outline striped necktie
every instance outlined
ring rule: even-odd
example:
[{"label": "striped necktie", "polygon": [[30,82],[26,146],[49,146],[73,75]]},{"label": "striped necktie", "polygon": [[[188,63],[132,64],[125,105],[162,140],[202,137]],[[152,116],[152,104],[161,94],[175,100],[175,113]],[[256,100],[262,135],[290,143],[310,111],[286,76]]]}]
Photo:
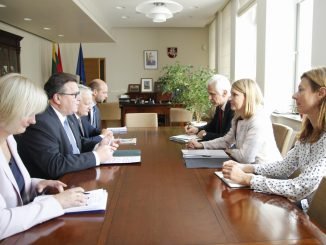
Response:
[{"label": "striped necktie", "polygon": [[64,128],[68,137],[68,138],[70,142],[70,144],[72,148],[73,154],[80,154],[80,151],[78,147],[77,146],[75,138],[71,129],[68,122],[67,117],[64,121]]}]

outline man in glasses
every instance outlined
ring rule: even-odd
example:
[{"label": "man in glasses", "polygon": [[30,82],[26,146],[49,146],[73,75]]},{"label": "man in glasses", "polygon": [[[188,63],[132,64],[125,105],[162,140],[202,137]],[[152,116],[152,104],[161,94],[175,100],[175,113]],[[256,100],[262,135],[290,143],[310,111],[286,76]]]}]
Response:
[{"label": "man in glasses", "polygon": [[25,133],[16,137],[18,145],[18,150],[28,170],[33,177],[56,179],[67,173],[97,166],[102,162],[108,161],[112,156],[112,151],[118,145],[110,145],[111,139],[105,137],[94,150],[95,142],[82,138],[78,130],[78,125],[74,125],[75,122],[71,116],[77,111],[80,100],[79,89],[75,76],[67,73],[58,73],[51,76],[44,86],[46,92],[49,100],[49,106],[44,112],[36,116],[36,124],[30,126]]}]

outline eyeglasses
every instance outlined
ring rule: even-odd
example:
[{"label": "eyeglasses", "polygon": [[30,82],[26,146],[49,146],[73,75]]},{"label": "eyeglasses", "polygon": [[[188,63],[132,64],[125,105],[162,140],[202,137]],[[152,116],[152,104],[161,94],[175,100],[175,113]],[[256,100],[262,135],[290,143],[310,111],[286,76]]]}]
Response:
[{"label": "eyeglasses", "polygon": [[80,93],[80,91],[79,91],[75,93],[65,93],[61,92],[63,93],[57,93],[63,95],[67,95],[74,96],[76,99],[77,97]]}]

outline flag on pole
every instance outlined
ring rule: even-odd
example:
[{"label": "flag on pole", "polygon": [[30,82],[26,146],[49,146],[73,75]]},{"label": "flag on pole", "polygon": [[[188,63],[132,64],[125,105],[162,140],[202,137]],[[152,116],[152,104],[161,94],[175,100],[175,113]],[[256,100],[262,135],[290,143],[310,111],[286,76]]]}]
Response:
[{"label": "flag on pole", "polygon": [[76,75],[79,75],[80,79],[80,83],[85,85],[86,84],[86,80],[84,64],[83,53],[81,43],[80,44],[78,59],[76,71]]},{"label": "flag on pole", "polygon": [[58,73],[62,73],[63,71],[61,57],[59,43],[58,46],[58,52],[57,59],[58,57],[57,62],[57,71]]},{"label": "flag on pole", "polygon": [[52,70],[51,74],[58,73],[59,73],[63,72],[62,65],[60,50],[59,45],[58,46],[58,55],[56,51],[55,43],[53,43],[52,46]]},{"label": "flag on pole", "polygon": [[52,47],[52,70],[51,74],[57,73],[57,59],[58,59],[56,51],[55,45],[53,42]]}]

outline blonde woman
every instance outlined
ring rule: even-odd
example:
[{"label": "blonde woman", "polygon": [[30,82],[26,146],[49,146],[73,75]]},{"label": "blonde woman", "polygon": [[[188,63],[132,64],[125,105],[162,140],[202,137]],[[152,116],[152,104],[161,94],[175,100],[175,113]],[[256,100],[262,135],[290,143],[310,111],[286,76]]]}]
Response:
[{"label": "blonde woman", "polygon": [[[238,183],[249,185],[256,190],[284,196],[294,201],[298,201],[305,211],[311,200],[311,195],[317,188],[321,180],[326,174],[326,72],[326,67],[322,67],[305,72],[301,77],[301,82],[297,91],[293,96],[296,102],[298,112],[305,115],[303,120],[302,129],[298,136],[298,140],[295,146],[286,156],[283,160],[265,164],[255,165],[239,164],[233,161],[228,161],[224,163],[223,170],[224,177],[231,179]],[[290,176],[295,170],[299,170],[301,174],[297,178],[281,180],[276,178],[286,175]]]},{"label": "blonde woman", "polygon": [[268,161],[281,160],[281,155],[275,141],[270,117],[263,112],[263,96],[256,82],[250,79],[242,79],[232,83],[231,94],[231,108],[235,113],[230,130],[225,136],[206,142],[198,142],[193,140],[188,143],[189,148],[221,149],[225,149],[226,153],[230,155],[234,159],[240,162],[247,163],[260,163]]},{"label": "blonde woman", "polygon": [[[47,96],[43,90],[35,85],[26,78],[18,74],[13,73],[4,76],[0,78],[0,218],[0,240],[19,232],[21,232],[35,225],[50,219],[64,214],[64,208],[84,205],[86,201],[83,189],[79,187],[64,191],[65,184],[59,181],[38,179],[31,178],[22,161],[17,151],[16,142],[12,135],[23,133],[30,124],[35,124],[35,114],[39,113],[45,109],[47,105]],[[38,201],[33,201],[34,197],[49,187],[57,189],[60,193]]]}]

